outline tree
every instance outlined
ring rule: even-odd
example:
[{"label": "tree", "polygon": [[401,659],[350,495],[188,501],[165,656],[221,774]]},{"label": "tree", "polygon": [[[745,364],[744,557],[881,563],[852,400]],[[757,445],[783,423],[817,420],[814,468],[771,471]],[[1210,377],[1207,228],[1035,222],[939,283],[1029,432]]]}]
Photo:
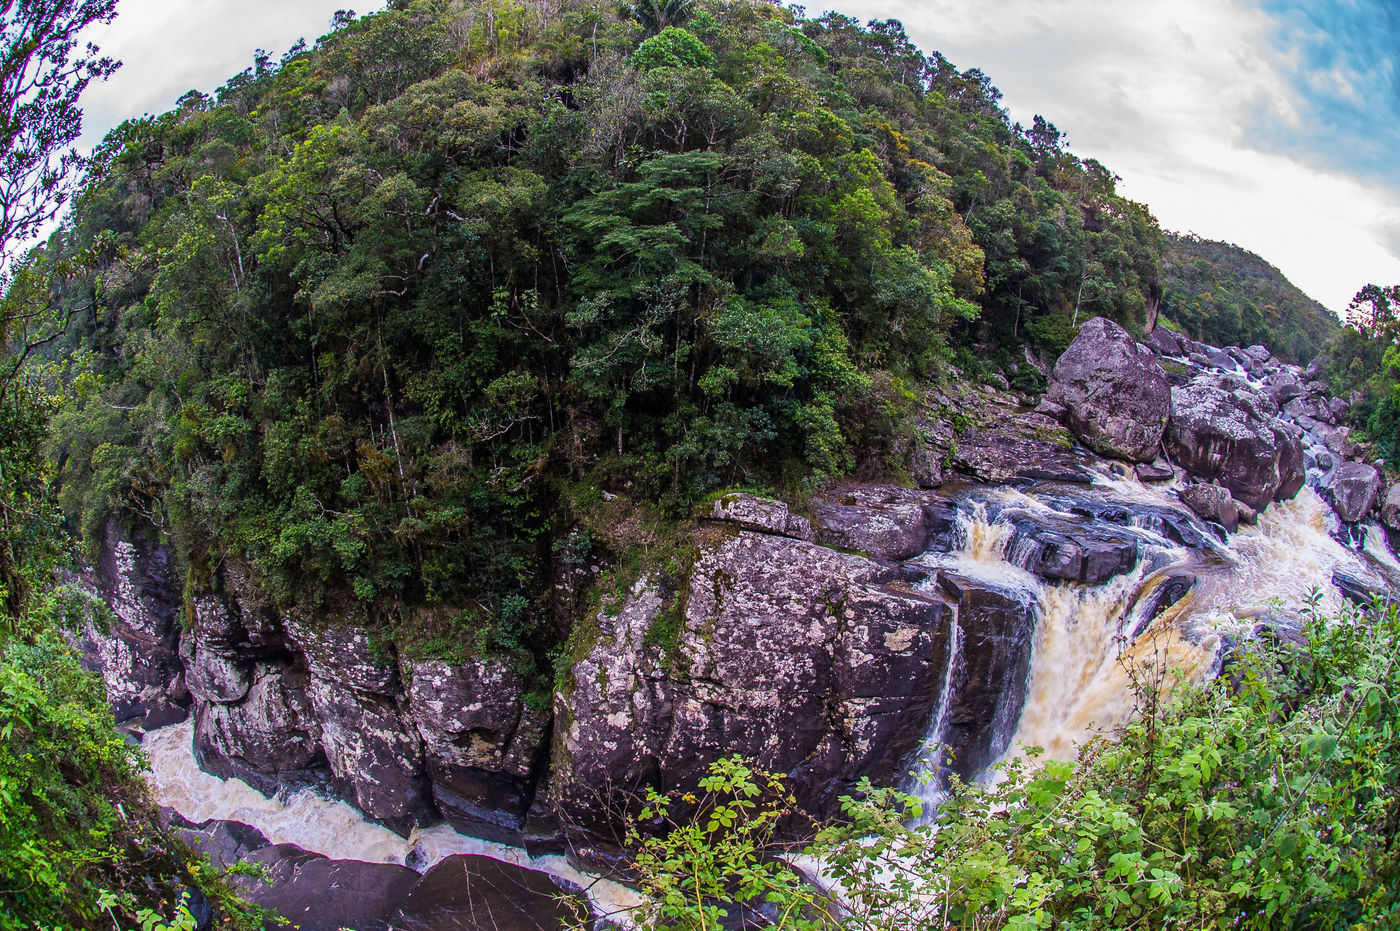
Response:
[{"label": "tree", "polygon": [[0,286],[5,282],[13,248],[34,238],[62,209],[82,159],[71,147],[81,133],[80,95],[93,79],[106,79],[120,65],[110,57],[99,57],[98,50],[90,41],[79,50],[79,33],[92,24],[112,21],[117,0],[0,0]]}]

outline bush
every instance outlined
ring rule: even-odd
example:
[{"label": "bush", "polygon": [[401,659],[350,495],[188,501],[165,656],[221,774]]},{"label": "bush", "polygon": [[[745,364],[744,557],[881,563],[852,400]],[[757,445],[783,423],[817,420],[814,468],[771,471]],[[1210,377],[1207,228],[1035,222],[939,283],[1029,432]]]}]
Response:
[{"label": "bush", "polygon": [[[918,799],[896,791],[869,787],[845,801],[846,822],[826,825],[806,852],[838,894],[826,895],[801,880],[771,829],[790,802],[778,778],[730,760],[717,763],[691,818],[658,837],[639,841],[643,887],[658,901],[644,923],[655,928],[718,929],[725,914],[764,908],[776,927],[798,929],[1012,928],[1392,928],[1400,918],[1397,902],[1396,797],[1400,624],[1395,609],[1378,606],[1325,620],[1307,613],[1302,646],[1261,638],[1228,658],[1227,673],[1211,683],[1178,688],[1165,702],[1156,700],[1166,668],[1135,669],[1140,709],[1114,735],[1089,742],[1076,763],[1028,758],[1002,764],[994,781],[954,785],[935,819],[924,821]],[[645,816],[669,811],[653,796]]]}]

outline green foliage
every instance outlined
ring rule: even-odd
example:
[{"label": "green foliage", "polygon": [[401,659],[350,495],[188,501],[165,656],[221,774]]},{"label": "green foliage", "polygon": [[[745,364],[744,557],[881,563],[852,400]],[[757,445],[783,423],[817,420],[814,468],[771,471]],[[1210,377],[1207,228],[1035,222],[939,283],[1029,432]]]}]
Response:
[{"label": "green foliage", "polygon": [[[658,898],[647,927],[713,929],[727,910],[766,907],[775,927],[800,929],[995,928],[1278,928],[1391,927],[1400,915],[1400,859],[1394,846],[1400,806],[1396,785],[1400,626],[1394,606],[1328,618],[1306,615],[1303,646],[1260,639],[1235,655],[1223,678],[1202,686],[1183,687],[1165,703],[1156,700],[1165,666],[1137,670],[1140,710],[1116,735],[1089,743],[1077,763],[1013,760],[987,783],[954,783],[945,802],[926,819],[917,798],[868,785],[845,803],[848,821],[826,827],[806,854],[838,892],[829,897],[806,885],[778,855],[772,825],[792,805],[778,779],[727,760],[716,764],[704,788],[714,791],[654,836],[637,837],[643,886]],[[645,817],[672,811],[653,795]]]},{"label": "green foliage", "polygon": [[795,490],[850,473],[899,479],[912,429],[911,387],[942,375],[955,348],[989,358],[1015,354],[1025,339],[1056,346],[1082,313],[1139,325],[1157,272],[1158,230],[1146,210],[1119,197],[1105,168],[1065,153],[1052,126],[1009,124],[986,77],[917,50],[896,22],[859,23],[834,14],[811,20],[771,3],[637,2],[623,12],[575,1],[541,7],[507,0],[413,0],[356,21],[344,16],[328,36],[235,76],[214,97],[187,94],[171,112],[119,126],[100,147],[70,223],[48,246],[73,267],[51,303],[74,310],[67,336],[50,350],[74,403],[60,415],[52,448],[64,516],[90,540],[112,515],[161,528],[198,589],[217,586],[229,566],[274,604],[365,620],[384,640],[425,641],[443,655],[488,648],[526,659],[546,681],[579,605],[557,594],[558,534],[573,526],[568,487],[594,484],[674,521],[712,489],[750,483]]},{"label": "green foliage", "polygon": [[1287,281],[1281,272],[1256,255],[1231,244],[1169,234],[1163,267],[1165,282],[1160,314],[1176,329],[1194,338],[1217,346],[1263,344],[1285,361],[1306,362],[1320,353],[1340,327],[1335,315]]}]

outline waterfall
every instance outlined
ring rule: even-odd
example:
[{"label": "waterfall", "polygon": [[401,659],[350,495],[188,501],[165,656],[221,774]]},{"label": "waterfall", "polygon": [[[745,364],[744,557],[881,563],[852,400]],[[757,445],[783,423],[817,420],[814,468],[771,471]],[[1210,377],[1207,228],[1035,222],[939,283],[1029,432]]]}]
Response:
[{"label": "waterfall", "polygon": [[645,901],[634,891],[623,885],[576,869],[562,855],[531,856],[523,849],[459,834],[446,824],[413,831],[407,839],[368,821],[345,801],[330,799],[310,788],[268,798],[239,779],[221,779],[200,770],[192,751],[192,723],[186,722],[146,733],[141,746],[151,764],[147,778],[157,801],[196,823],[209,819],[237,821],[259,829],[272,844],[289,843],[334,859],[348,859],[406,865],[422,873],[444,858],[458,854],[480,855],[551,875],[568,885],[583,889],[596,915],[607,915],[612,922],[622,921]]},{"label": "waterfall", "polygon": [[[1336,612],[1344,601],[1333,574],[1341,572],[1379,589],[1400,578],[1400,563],[1388,550],[1380,527],[1367,527],[1360,550],[1343,545],[1336,515],[1310,486],[1291,499],[1268,507],[1253,526],[1242,527],[1221,544],[1165,490],[1113,475],[1073,493],[1080,500],[1129,509],[1127,524],[1116,529],[1137,538],[1139,557],[1135,568],[1100,585],[1047,582],[1024,569],[1036,540],[1017,537],[1012,522],[1019,515],[1054,520],[1083,520],[1064,510],[1064,488],[983,489],[976,492],[988,496],[959,511],[956,549],[925,554],[923,564],[1029,594],[1036,611],[1026,701],[1002,726],[1015,731],[1006,738],[993,737],[1013,755],[1038,745],[1049,758],[1074,759],[1079,743],[1127,718],[1136,698],[1124,665],[1152,662],[1168,671],[1163,687],[1171,687],[1178,673],[1195,682],[1213,673],[1223,639],[1246,636],[1261,623],[1285,623],[1280,607],[1293,614],[1317,592],[1319,611]],[[1202,546],[1190,550],[1167,539],[1164,514],[1201,529]],[[944,735],[949,696],[945,693],[933,718],[923,756],[931,755]],[[1159,604],[1163,586],[1174,575],[1191,577],[1195,583],[1171,605]],[[925,779],[918,790],[930,808],[940,798],[938,779]]]}]

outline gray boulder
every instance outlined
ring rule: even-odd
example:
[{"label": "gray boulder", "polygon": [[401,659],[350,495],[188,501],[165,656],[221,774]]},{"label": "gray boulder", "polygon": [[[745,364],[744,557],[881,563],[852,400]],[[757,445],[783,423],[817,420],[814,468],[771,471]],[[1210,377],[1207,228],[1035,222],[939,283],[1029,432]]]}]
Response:
[{"label": "gray boulder", "polygon": [[1344,522],[1353,523],[1365,518],[1377,501],[1381,488],[1381,475],[1371,465],[1347,461],[1338,465],[1327,477],[1321,490],[1324,497]]},{"label": "gray boulder", "polygon": [[1238,528],[1240,517],[1236,504],[1229,491],[1221,486],[1201,483],[1189,485],[1179,491],[1179,499],[1202,519],[1219,524],[1231,533]]},{"label": "gray boulder", "polygon": [[708,515],[709,519],[736,524],[742,528],[810,541],[813,537],[812,525],[806,518],[791,514],[788,507],[784,502],[743,493],[729,493],[721,496],[714,501]]},{"label": "gray boulder", "polygon": [[1152,352],[1134,340],[1120,325],[1097,316],[1084,324],[1072,344],[1057,361],[1046,397],[1065,408],[1067,425],[1091,448],[1100,454],[1135,461],[1148,461],[1156,456],[1170,409],[1170,388],[1163,369]]},{"label": "gray boulder", "polygon": [[1172,411],[1166,442],[1172,458],[1192,474],[1208,481],[1217,481],[1241,501],[1260,511],[1281,492],[1297,492],[1304,459],[1300,436],[1272,415],[1273,404],[1263,395],[1238,380],[1206,373],[1171,391]]},{"label": "gray boulder", "polygon": [[1183,356],[1187,351],[1185,344],[1179,335],[1161,326],[1156,326],[1147,337],[1145,341],[1147,346],[1162,355],[1171,356]]},{"label": "gray boulder", "polygon": [[1389,487],[1382,505],[1381,512],[1382,520],[1385,526],[1393,530],[1400,530],[1400,482]]}]

